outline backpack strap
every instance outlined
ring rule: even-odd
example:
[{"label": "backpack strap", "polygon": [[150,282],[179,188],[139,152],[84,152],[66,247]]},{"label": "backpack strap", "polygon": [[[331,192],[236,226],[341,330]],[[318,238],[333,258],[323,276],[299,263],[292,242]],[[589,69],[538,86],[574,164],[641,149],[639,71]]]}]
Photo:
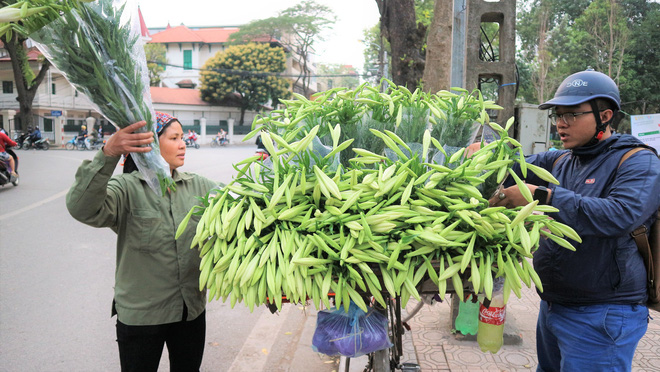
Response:
[{"label": "backpack strap", "polygon": [[556,159],[553,163],[552,169],[554,169],[557,164],[560,160],[568,155],[569,155],[570,152],[565,152]]},{"label": "backpack strap", "polygon": [[631,156],[636,153],[643,150],[650,150],[644,147],[637,147],[630,150],[623,155],[617,167],[617,170],[621,165],[621,164]]},{"label": "backpack strap", "polygon": [[647,279],[648,285],[653,286],[654,278],[655,277],[654,272],[653,258],[652,257],[651,249],[647,235],[647,229],[645,225],[642,225],[630,233],[631,237],[635,240],[638,250],[643,259],[645,266],[647,270]]},{"label": "backpack strap", "polygon": [[[630,233],[631,237],[635,240],[638,250],[643,259],[644,264],[647,272],[647,288],[655,291],[655,270],[652,250],[647,236],[648,230],[646,226],[643,224]],[[641,147],[637,147],[630,150],[623,155],[617,167],[617,171],[621,164],[631,156],[636,153],[643,150],[650,150],[647,148]],[[658,210],[658,216],[660,219],[660,207]],[[657,301],[657,298],[653,299]]]}]

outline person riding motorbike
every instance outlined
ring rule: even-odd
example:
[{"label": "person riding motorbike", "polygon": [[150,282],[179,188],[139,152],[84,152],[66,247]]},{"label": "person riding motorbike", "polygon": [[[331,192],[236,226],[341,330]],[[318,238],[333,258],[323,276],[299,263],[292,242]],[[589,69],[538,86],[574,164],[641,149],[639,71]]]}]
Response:
[{"label": "person riding motorbike", "polygon": [[19,176],[15,171],[15,159],[5,151],[8,146],[12,147],[17,146],[17,143],[9,138],[6,134],[0,132],[0,161],[1,161],[8,165],[12,180],[10,181],[12,182]]},{"label": "person riding motorbike", "polygon": [[100,138],[99,133],[93,126],[89,134],[89,141],[92,146],[97,144],[98,143]]},{"label": "person riding motorbike", "polygon": [[261,161],[267,159],[270,155],[270,154],[264,145],[261,137],[261,133],[256,137],[256,141],[257,149],[256,154],[261,157]]},{"label": "person riding motorbike", "polygon": [[30,133],[29,138],[29,140],[31,144],[34,144],[43,137],[38,126],[34,128],[34,130]]},{"label": "person riding motorbike", "polygon": [[196,142],[198,137],[195,131],[193,130],[188,130],[188,132],[185,139],[186,146],[198,147],[198,145],[196,145]]},{"label": "person riding motorbike", "polygon": [[78,134],[78,141],[80,142],[82,141],[87,149],[90,149],[91,147],[88,136],[88,133],[86,125],[82,125],[80,130]]}]

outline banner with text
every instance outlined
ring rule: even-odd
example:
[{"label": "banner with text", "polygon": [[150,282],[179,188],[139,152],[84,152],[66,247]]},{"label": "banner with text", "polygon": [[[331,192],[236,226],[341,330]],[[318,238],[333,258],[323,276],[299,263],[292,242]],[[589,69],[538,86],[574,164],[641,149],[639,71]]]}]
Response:
[{"label": "banner with text", "polygon": [[631,133],[647,145],[654,147],[659,154],[660,152],[660,114],[654,114],[650,115],[631,115]]}]

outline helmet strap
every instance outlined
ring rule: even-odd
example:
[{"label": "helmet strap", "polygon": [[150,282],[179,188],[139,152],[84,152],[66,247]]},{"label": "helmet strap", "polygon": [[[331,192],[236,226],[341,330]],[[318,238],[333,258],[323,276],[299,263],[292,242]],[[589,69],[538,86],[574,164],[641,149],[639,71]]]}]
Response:
[{"label": "helmet strap", "polygon": [[596,100],[591,100],[589,102],[593,112],[595,118],[596,124],[596,130],[594,136],[587,145],[593,145],[599,142],[602,138],[609,122],[605,123],[601,121],[600,113],[600,109],[598,107]]}]

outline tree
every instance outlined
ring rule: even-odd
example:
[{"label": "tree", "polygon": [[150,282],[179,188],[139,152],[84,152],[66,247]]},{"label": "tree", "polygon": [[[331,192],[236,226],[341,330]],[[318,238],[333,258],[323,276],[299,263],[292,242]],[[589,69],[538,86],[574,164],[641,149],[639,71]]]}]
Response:
[{"label": "tree", "polygon": [[248,43],[248,44],[231,46],[224,51],[218,53],[207,61],[200,74],[202,100],[217,104],[228,98],[233,94],[238,94],[241,99],[241,114],[239,124],[243,126],[245,110],[259,110],[270,101],[274,106],[282,99],[288,98],[289,93],[287,80],[277,76],[286,68],[286,56],[284,50],[279,47],[272,47],[267,44]]},{"label": "tree", "polygon": [[[660,68],[657,62],[657,56],[660,51],[660,4],[647,0],[524,0],[518,8],[517,36],[521,42],[518,46],[518,60],[521,65],[520,71],[531,78],[521,80],[521,93],[528,102],[542,101],[550,97],[561,80],[570,74],[582,70],[590,66],[611,76],[618,83],[622,101],[622,110],[630,114],[646,114],[660,111]],[[544,70],[534,57],[542,49],[545,44],[547,58]],[[547,9],[547,31],[543,40],[539,35],[543,35],[539,13]],[[629,131],[630,121],[625,119],[618,128],[619,133]],[[544,94],[529,88],[532,83],[544,85]]]},{"label": "tree", "polygon": [[433,13],[440,16],[434,17],[427,36],[428,48],[426,55],[426,61],[423,78],[425,91],[432,92],[450,88],[451,80],[451,53],[447,54],[446,51],[452,51],[453,20],[454,16],[445,16],[453,13],[453,6],[454,2],[451,0],[437,0]]},{"label": "tree", "polygon": [[380,16],[381,34],[389,41],[391,49],[391,63],[392,79],[395,84],[414,89],[421,83],[425,65],[425,47],[427,26],[418,22],[414,0],[375,0],[378,6]]},{"label": "tree", "polygon": [[562,0],[534,0],[523,2],[517,12],[516,32],[519,40],[517,47],[517,63],[520,71],[524,71],[527,77],[526,79],[520,79],[519,93],[526,102],[539,103],[548,99],[554,92],[559,84],[567,76],[567,70],[564,62],[567,55],[567,46],[569,42],[570,25],[574,23],[574,18],[582,12],[576,10],[575,4],[581,2],[581,0],[568,3]]},{"label": "tree", "polygon": [[660,55],[660,12],[660,3],[648,3],[648,9],[644,10],[645,18],[632,28],[631,42],[627,62],[622,70],[621,81],[621,95],[625,98],[624,111],[635,114],[660,113],[660,64],[658,64],[658,55]]},{"label": "tree", "polygon": [[380,83],[381,78],[391,76],[390,71],[391,62],[389,62],[391,53],[390,45],[380,33],[380,25],[378,24],[370,28],[364,30],[362,42],[364,43],[365,47],[364,52],[363,52],[365,60],[363,68],[364,68],[365,75],[371,76],[365,80],[369,80],[372,84],[377,85]]},{"label": "tree", "polygon": [[149,43],[144,45],[145,53],[147,64],[150,82],[150,86],[159,86],[161,82],[161,78],[160,76],[164,71],[167,63],[166,54],[166,48],[164,44],[153,43]]},{"label": "tree", "polygon": [[594,0],[587,8],[581,16],[577,18],[574,26],[573,43],[575,47],[571,56],[573,61],[579,63],[583,61],[590,61],[593,68],[606,74],[618,83],[627,50],[630,43],[630,31],[627,17],[616,0]]},{"label": "tree", "polygon": [[[317,70],[317,80],[323,80],[328,82],[328,88],[345,87],[351,89],[357,88],[360,82],[358,73],[354,67],[349,65],[327,64],[320,64]],[[322,76],[327,75],[329,76]]]},{"label": "tree", "polygon": [[253,41],[261,41],[265,36],[270,41],[274,39],[278,41],[290,52],[299,73],[293,84],[294,90],[297,86],[305,96],[309,96],[309,85],[312,73],[309,63],[310,57],[314,50],[314,45],[318,42],[324,40],[323,34],[326,30],[330,29],[336,20],[336,17],[330,8],[319,4],[311,0],[305,0],[299,4],[281,11],[278,16],[251,22],[241,27],[239,31],[230,35],[230,42],[235,43],[243,43]]},{"label": "tree", "polygon": [[40,66],[37,74],[32,70],[27,55],[28,50],[25,44],[29,34],[41,28],[52,20],[60,16],[60,12],[69,10],[77,2],[66,0],[38,0],[22,1],[2,0],[0,4],[3,10],[11,8],[21,8],[25,3],[27,9],[13,19],[6,19],[0,29],[0,41],[10,57],[19,105],[18,120],[20,124],[20,131],[33,126],[33,112],[32,107],[35,96],[41,83],[47,75],[50,64],[44,57],[39,59]]}]

